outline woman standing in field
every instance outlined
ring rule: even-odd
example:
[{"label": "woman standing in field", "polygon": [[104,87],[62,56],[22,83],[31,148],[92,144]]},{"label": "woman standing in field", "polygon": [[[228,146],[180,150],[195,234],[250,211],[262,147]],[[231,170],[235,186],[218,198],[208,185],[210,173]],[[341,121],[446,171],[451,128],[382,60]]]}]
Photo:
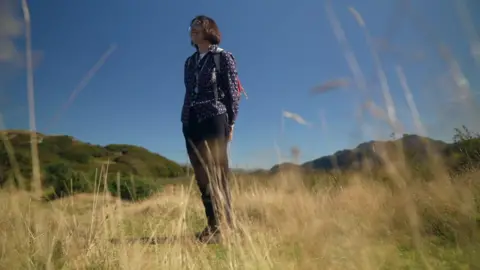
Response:
[{"label": "woman standing in field", "polygon": [[203,242],[219,241],[221,234],[220,227],[231,228],[233,224],[231,210],[231,198],[228,180],[230,171],[227,150],[227,146],[232,137],[239,106],[240,94],[240,86],[238,81],[235,60],[231,53],[220,48],[221,34],[215,21],[207,16],[197,16],[191,21],[190,30],[191,44],[197,50],[185,61],[184,74],[184,81],[186,89],[181,119],[183,126],[183,132],[189,157],[201,195],[208,223],[205,229],[197,235],[198,239]]}]

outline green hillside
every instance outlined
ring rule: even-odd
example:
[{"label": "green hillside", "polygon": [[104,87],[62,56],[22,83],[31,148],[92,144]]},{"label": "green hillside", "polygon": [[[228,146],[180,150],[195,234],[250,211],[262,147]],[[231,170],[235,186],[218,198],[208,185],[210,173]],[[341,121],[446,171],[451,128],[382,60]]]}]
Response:
[{"label": "green hillside", "polygon": [[[70,189],[75,185],[81,183],[79,189],[86,189],[85,184],[93,187],[93,183],[83,183],[85,179],[92,179],[101,174],[107,175],[112,182],[119,174],[122,179],[139,179],[152,181],[163,178],[173,178],[185,175],[184,167],[158,154],[151,152],[144,148],[137,146],[122,144],[114,144],[103,146],[82,142],[70,136],[60,135],[46,135],[38,133],[39,158],[41,166],[44,189],[54,185],[56,192],[64,191],[69,188],[58,187],[58,182],[71,182]],[[0,132],[4,142],[0,144],[0,187],[10,183],[18,186],[21,179],[29,179],[32,171],[30,149],[30,132],[9,130]]]},{"label": "green hillside", "polygon": [[[105,189],[126,199],[136,199],[148,196],[168,184],[187,181],[186,168],[165,157],[138,146],[122,144],[113,144],[102,146],[82,142],[70,136],[60,135],[46,135],[38,133],[38,143],[42,185],[47,195],[54,198],[78,192],[89,192]],[[480,162],[480,136],[465,128],[457,129],[452,144],[415,135],[405,135],[397,140],[365,142],[350,150],[341,150],[329,156],[325,156],[302,164],[286,163],[274,166],[269,172],[274,173],[285,170],[314,173],[340,170],[345,171],[359,170],[367,162],[373,170],[381,169],[385,161],[392,162],[399,158],[406,160],[408,164],[424,173],[428,172],[428,161],[431,156],[441,157],[451,171],[462,171],[466,167],[478,166]],[[0,187],[16,186],[29,189],[32,170],[30,150],[30,132],[9,130],[0,132],[2,140],[0,147]],[[381,149],[390,157],[386,159],[380,155]],[[251,173],[259,175],[267,172],[260,170]],[[236,174],[248,173],[237,170]]]}]

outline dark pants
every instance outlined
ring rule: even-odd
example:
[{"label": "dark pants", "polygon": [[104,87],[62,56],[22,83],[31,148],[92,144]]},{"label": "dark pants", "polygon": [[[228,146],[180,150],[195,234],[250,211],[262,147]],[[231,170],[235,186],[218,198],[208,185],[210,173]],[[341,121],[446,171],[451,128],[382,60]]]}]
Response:
[{"label": "dark pants", "polygon": [[229,174],[229,164],[227,150],[228,143],[229,127],[227,121],[227,115],[223,114],[205,120],[199,123],[191,120],[189,125],[183,127],[183,132],[190,161],[194,171],[196,180],[201,194],[201,198],[204,205],[208,223],[208,227],[212,230],[218,230],[221,223],[225,222],[230,228],[232,224],[231,209],[231,197],[228,180]]}]

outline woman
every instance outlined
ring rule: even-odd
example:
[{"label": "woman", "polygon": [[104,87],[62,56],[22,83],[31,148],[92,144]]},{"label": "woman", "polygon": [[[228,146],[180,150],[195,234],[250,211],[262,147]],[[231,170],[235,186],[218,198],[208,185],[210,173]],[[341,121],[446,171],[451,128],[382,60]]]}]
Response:
[{"label": "woman", "polygon": [[220,225],[225,224],[227,228],[232,228],[231,199],[228,182],[229,168],[227,150],[228,143],[232,138],[234,126],[238,111],[240,97],[235,60],[231,53],[220,48],[221,34],[215,21],[207,16],[197,16],[191,21],[190,30],[191,44],[197,50],[185,61],[184,80],[186,90],[182,113],[183,132],[189,157],[201,195],[208,223],[206,228],[196,236],[203,242],[217,241],[221,238]]}]

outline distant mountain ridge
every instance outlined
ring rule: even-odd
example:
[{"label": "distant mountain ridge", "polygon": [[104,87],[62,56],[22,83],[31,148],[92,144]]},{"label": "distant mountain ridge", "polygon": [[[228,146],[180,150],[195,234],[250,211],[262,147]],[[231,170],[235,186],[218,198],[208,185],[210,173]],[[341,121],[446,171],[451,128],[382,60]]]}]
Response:
[{"label": "distant mountain ridge", "polygon": [[[37,132],[41,166],[46,166],[57,163],[63,163],[79,171],[87,171],[108,164],[109,172],[144,176],[163,177],[176,177],[186,175],[188,165],[181,165],[159,154],[154,153],[142,147],[124,144],[112,144],[103,146],[82,142],[70,136],[64,135],[45,135]],[[270,170],[257,170],[252,173],[262,173],[267,172],[274,173],[284,170],[319,171],[328,171],[336,169],[345,170],[356,169],[367,160],[374,165],[382,165],[382,160],[376,149],[388,149],[401,142],[404,152],[421,159],[428,155],[427,144],[431,149],[447,155],[450,144],[442,141],[410,134],[405,134],[401,139],[385,141],[371,141],[362,143],[353,149],[346,149],[338,151],[331,155],[324,156],[301,164],[296,164],[287,162],[273,166]],[[30,149],[30,132],[19,130],[5,130],[0,133],[7,138],[15,151],[15,155],[22,165],[28,168],[31,164]],[[3,174],[7,173],[11,170],[8,160],[7,152],[4,145],[0,143],[0,159],[4,164],[0,163],[0,182]],[[247,171],[236,168],[235,173],[247,173]]]},{"label": "distant mountain ridge", "polygon": [[401,143],[404,153],[407,153],[416,158],[426,158],[430,151],[435,151],[446,155],[450,144],[442,141],[411,134],[405,134],[403,137],[395,140],[381,141],[371,141],[362,143],[353,149],[346,149],[338,151],[331,155],[324,156],[301,164],[286,163],[278,164],[272,167],[269,171],[274,173],[284,169],[288,170],[297,169],[312,171],[320,170],[327,171],[338,169],[342,170],[357,169],[368,160],[371,164],[379,166],[383,162],[381,157],[378,152],[378,149],[392,149],[396,144]]},{"label": "distant mountain ridge", "polygon": [[[106,189],[112,194],[126,200],[135,200],[148,197],[151,193],[163,188],[168,184],[189,182],[192,171],[188,165],[181,165],[161,155],[139,146],[123,144],[112,144],[101,146],[80,141],[71,136],[63,135],[48,135],[36,133],[40,167],[40,177],[44,199],[49,200],[77,193],[88,193]],[[300,165],[293,163],[286,163],[275,165],[269,170],[259,170],[232,169],[232,173],[239,175],[267,176],[284,171],[291,171],[309,174],[334,170],[350,171],[362,168],[367,164],[372,169],[381,169],[385,162],[405,161],[416,168],[415,172],[427,173],[423,165],[431,150],[445,157],[447,170],[457,173],[474,166],[480,167],[480,134],[473,134],[465,128],[465,131],[457,131],[452,144],[415,135],[405,135],[400,139],[392,141],[372,141],[359,144],[356,148],[337,151],[336,153],[306,162]],[[0,134],[0,188],[9,187],[30,188],[34,187],[31,148],[31,131],[3,130]],[[399,160],[399,147],[405,155],[406,159]],[[388,159],[381,158],[380,152],[388,154]]]}]

